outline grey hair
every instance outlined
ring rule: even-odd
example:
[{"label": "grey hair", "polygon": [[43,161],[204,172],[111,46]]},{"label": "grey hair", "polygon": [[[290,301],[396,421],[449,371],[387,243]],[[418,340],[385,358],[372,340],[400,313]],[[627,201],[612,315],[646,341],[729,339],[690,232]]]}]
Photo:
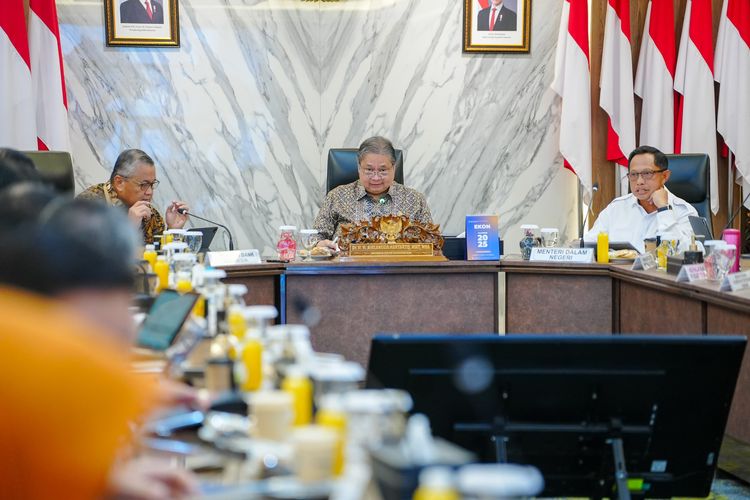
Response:
[{"label": "grey hair", "polygon": [[119,175],[123,177],[131,177],[134,173],[137,167],[141,164],[154,165],[154,160],[147,154],[143,151],[138,149],[127,149],[120,153],[116,161],[110,178],[110,182],[114,181],[115,176]]},{"label": "grey hair", "polygon": [[396,165],[396,153],[391,141],[381,136],[374,136],[363,141],[359,147],[357,154],[358,163],[361,163],[365,155],[372,154],[384,155],[390,157],[392,165]]}]

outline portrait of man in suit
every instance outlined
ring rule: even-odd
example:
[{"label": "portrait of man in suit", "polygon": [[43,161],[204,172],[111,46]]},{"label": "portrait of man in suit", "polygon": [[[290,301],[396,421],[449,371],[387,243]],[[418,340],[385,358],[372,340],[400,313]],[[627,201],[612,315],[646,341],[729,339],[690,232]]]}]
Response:
[{"label": "portrait of man in suit", "polygon": [[149,24],[164,24],[164,10],[162,4],[157,0],[125,0],[120,5],[120,23],[126,23]]},{"label": "portrait of man in suit", "polygon": [[479,11],[478,16],[478,31],[517,31],[517,17],[515,12],[503,4],[503,0],[491,0],[490,5],[486,8]]}]

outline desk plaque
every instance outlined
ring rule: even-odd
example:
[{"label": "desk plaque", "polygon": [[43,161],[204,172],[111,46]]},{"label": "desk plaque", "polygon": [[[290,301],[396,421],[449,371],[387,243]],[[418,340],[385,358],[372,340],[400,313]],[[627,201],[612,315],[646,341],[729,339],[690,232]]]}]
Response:
[{"label": "desk plaque", "polygon": [[341,224],[340,247],[343,253],[339,260],[395,260],[399,261],[410,260],[426,261],[439,260],[446,260],[441,251],[444,241],[436,224],[411,221],[409,217],[404,215],[391,215],[389,216],[377,216],[368,221],[362,221],[356,224]]}]

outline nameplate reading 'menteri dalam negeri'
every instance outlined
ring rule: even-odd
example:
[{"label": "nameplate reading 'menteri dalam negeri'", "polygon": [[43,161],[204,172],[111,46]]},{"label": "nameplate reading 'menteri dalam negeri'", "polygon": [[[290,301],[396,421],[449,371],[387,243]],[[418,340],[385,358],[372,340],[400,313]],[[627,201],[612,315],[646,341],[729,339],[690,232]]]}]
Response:
[{"label": "nameplate reading 'menteri dalam negeri'", "polygon": [[531,250],[530,261],[541,262],[555,262],[578,263],[592,263],[594,254],[592,248],[554,248],[536,247]]}]

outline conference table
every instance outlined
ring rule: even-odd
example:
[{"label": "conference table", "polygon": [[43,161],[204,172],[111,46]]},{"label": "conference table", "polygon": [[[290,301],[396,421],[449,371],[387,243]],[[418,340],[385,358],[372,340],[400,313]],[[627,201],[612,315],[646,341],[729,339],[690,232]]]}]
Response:
[{"label": "conference table", "polygon": [[[737,334],[750,336],[750,292],[720,292],[717,282],[678,283],[675,276],[659,271],[630,270],[631,265],[567,264],[522,261],[519,256],[507,256],[498,261],[396,262],[295,262],[287,264],[261,264],[226,268],[228,283],[245,283],[248,287],[246,301],[250,304],[272,304],[279,309],[281,323],[308,323],[313,347],[318,351],[339,353],[364,365],[368,363],[370,338],[378,333],[444,333],[461,334],[499,332],[519,334],[674,334],[707,335]],[[750,352],[746,351],[727,428],[728,435],[750,444]]]}]

